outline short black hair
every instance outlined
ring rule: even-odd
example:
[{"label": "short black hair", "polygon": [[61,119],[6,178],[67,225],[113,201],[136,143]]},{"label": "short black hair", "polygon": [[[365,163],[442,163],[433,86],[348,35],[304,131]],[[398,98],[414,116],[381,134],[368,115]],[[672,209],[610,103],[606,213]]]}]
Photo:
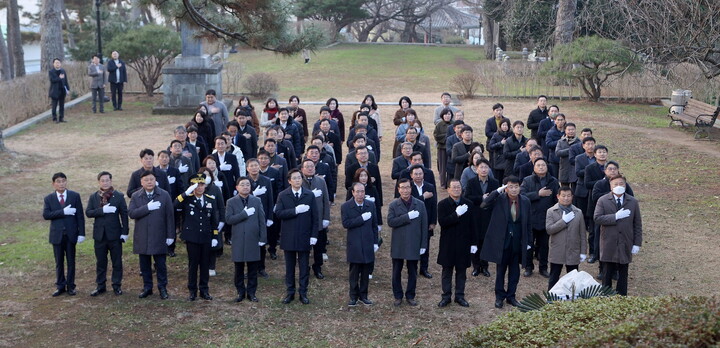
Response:
[{"label": "short black hair", "polygon": [[213,143],[217,142],[217,140],[221,140],[227,144],[227,140],[221,135],[220,136],[216,136],[213,141]]},{"label": "short black hair", "polygon": [[605,168],[607,168],[607,166],[611,165],[615,165],[619,170],[620,168],[620,166],[618,162],[614,161],[610,160],[612,161],[608,161],[605,165]]},{"label": "short black hair", "polygon": [[558,190],[557,194],[558,196],[563,192],[567,191],[571,192],[572,195],[573,193],[573,191],[570,186],[561,186]]},{"label": "short black hair", "polygon": [[288,102],[292,102],[293,99],[297,99],[299,104],[300,102],[300,100],[298,96],[294,95],[290,96],[290,97]]},{"label": "short black hair", "polygon": [[497,103],[492,106],[492,110],[500,109],[504,109],[504,108],[503,104],[499,103]]},{"label": "short black hair", "polygon": [[158,157],[162,154],[164,154],[168,156],[169,158],[170,156],[170,152],[167,150],[162,150],[158,152]]},{"label": "short black hair", "polygon": [[571,123],[566,123],[565,127],[568,128],[566,127],[570,127],[577,128],[575,124],[576,123],[569,122]]},{"label": "short black hair", "polygon": [[187,127],[187,133],[198,132],[198,128],[196,126],[190,125],[192,126]]},{"label": "short black hair", "polygon": [[110,172],[106,171],[101,171],[97,176],[97,180],[99,181],[102,176],[107,175],[108,175],[111,180],[112,178],[112,174]]},{"label": "short black hair", "polygon": [[525,126],[524,122],[520,120],[517,120],[513,122],[512,127],[513,128],[517,125],[522,125],[523,127]]},{"label": "short black hair", "polygon": [[58,172],[54,174],[53,174],[52,178],[52,182],[59,178],[67,179],[67,176],[62,172]]},{"label": "short black hair", "polygon": [[399,184],[408,183],[410,182],[410,179],[403,177],[398,180],[398,187],[401,185]]},{"label": "short black hair", "polygon": [[228,122],[226,126],[226,129],[231,126],[234,126],[239,129],[240,127],[239,123],[235,120],[232,120]]},{"label": "short black hair", "polygon": [[269,142],[276,144],[277,144],[277,141],[275,139],[271,138],[267,138],[265,139],[263,144],[267,144]]},{"label": "short black hair", "polygon": [[468,131],[473,132],[473,128],[471,126],[467,125],[462,128],[462,132],[464,132]]},{"label": "short black hair", "polygon": [[404,96],[400,98],[398,104],[401,108],[402,106],[402,101],[404,100],[408,102],[409,107],[412,107],[412,103],[411,99],[407,96]]},{"label": "short black hair", "polygon": [[581,132],[581,133],[584,132],[590,132],[588,133],[592,134],[592,129],[590,128],[583,128]]},{"label": "short black hair", "polygon": [[208,89],[205,94],[207,97],[207,95],[211,95],[216,96],[216,91],[213,89]]},{"label": "short black hair", "polygon": [[155,176],[153,171],[151,170],[145,170],[141,173],[140,178],[143,178],[150,175]]},{"label": "short black hair", "polygon": [[464,121],[462,120],[455,120],[453,123],[453,128],[459,125],[465,125]]},{"label": "short black hair", "polygon": [[414,164],[416,165],[412,165],[409,169],[409,171],[411,174],[414,170],[420,168],[423,172],[424,175],[424,168],[423,166],[419,164]]},{"label": "short black hair", "polygon": [[411,153],[410,158],[414,157],[415,156],[420,155],[422,158],[422,152],[420,151],[415,151]]},{"label": "short black hair", "polygon": [[270,157],[270,155],[268,151],[264,149],[262,149],[262,148],[258,150],[257,158],[258,158],[262,155],[264,155]]},{"label": "short black hair", "polygon": [[588,136],[583,139],[582,144],[586,144],[585,143],[590,141],[595,142],[596,142],[595,138],[591,137],[593,136]]},{"label": "short black hair", "polygon": [[302,174],[299,169],[295,168],[291,168],[293,169],[290,169],[287,175],[287,180],[289,181],[294,173],[300,173],[302,176]]},{"label": "short black hair", "polygon": [[545,95],[539,95],[537,99],[539,100],[541,98],[545,98],[547,101],[547,96]]},{"label": "short black hair", "polygon": [[442,98],[444,96],[448,95],[447,96],[452,98],[451,94],[448,92],[443,92],[441,95]]},{"label": "short black hair", "polygon": [[182,142],[176,139],[175,139],[171,141],[170,146],[171,148],[174,143],[179,143],[182,147]]},{"label": "short black hair", "polygon": [[320,148],[318,146],[314,145],[311,145],[306,148],[306,153],[311,150],[318,150],[320,153]]},{"label": "short black hair", "polygon": [[597,152],[599,150],[606,150],[604,151],[609,152],[608,148],[606,146],[602,145],[596,145],[594,148],[594,152]]},{"label": "short black hair", "polygon": [[486,164],[489,168],[490,166],[490,162],[486,159],[484,158],[480,158],[476,160],[474,164],[476,166],[480,165],[482,163]]},{"label": "short black hair", "polygon": [[331,112],[330,108],[327,106],[322,106],[320,109],[320,113],[324,112],[322,111],[327,111],[329,113]]},{"label": "short black hair", "polygon": [[511,183],[515,184],[519,184],[521,183],[519,178],[517,176],[512,175],[505,177],[503,180],[503,185],[506,185]]},{"label": "short black hair", "polygon": [[244,180],[250,181],[249,177],[245,176],[240,176],[236,181],[235,186],[240,185],[238,184],[242,181],[246,181]]},{"label": "short black hair", "polygon": [[140,158],[144,158],[146,155],[155,156],[155,154],[152,149],[145,148],[140,151],[139,156]]}]

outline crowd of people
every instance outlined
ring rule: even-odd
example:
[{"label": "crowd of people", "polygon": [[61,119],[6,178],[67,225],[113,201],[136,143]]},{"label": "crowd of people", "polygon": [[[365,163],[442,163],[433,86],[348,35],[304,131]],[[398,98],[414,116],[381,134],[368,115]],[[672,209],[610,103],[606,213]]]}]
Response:
[{"label": "crowd of people", "polygon": [[[297,296],[307,305],[310,270],[317,279],[324,279],[323,262],[327,259],[328,231],[345,229],[349,306],[374,304],[367,293],[381,245],[383,224],[389,229],[394,305],[415,305],[417,275],[432,278],[429,267],[431,253],[442,268],[441,308],[453,302],[466,308],[465,287],[468,267],[472,276],[492,277],[489,263],[495,263],[495,307],[502,308],[504,302],[517,307],[516,290],[521,275],[531,277],[537,265],[538,274],[548,279],[548,290],[558,282],[564,266],[568,273],[583,263],[600,263],[598,278],[609,287],[615,279],[618,294],[627,295],[628,265],[642,244],[642,225],[639,205],[617,162],[608,159],[608,149],[595,139],[590,128],[580,129],[541,95],[526,122],[505,118],[503,104],[495,104],[484,125],[485,141],[477,139],[469,117],[453,104],[450,93],[441,94],[441,104],[434,112],[432,132],[420,121],[409,97],[403,96],[392,119],[395,127],[392,151],[391,188],[383,192],[383,172],[380,168],[383,122],[373,95],[366,95],[346,122],[336,98],[330,98],[313,118],[300,105],[299,96],[291,96],[285,107],[272,97],[256,110],[248,97],[241,97],[232,114],[210,89],[188,122],[174,128],[174,136],[162,150],[142,149],[139,153],[140,168],[131,173],[125,195],[113,187],[113,175],[105,170],[97,175],[98,190],[90,195],[84,213],[80,195],[67,189],[67,177],[62,172],[52,175],[53,192],[45,198],[43,216],[50,221],[50,239],[56,259],[56,290],[52,295],[75,294],[75,246],[85,240],[85,216],[93,219],[93,236],[96,259],[96,287],[91,297],[107,292],[108,253],[112,263],[111,285],[115,295],[122,295],[122,244],[129,240],[129,219],[134,219],[133,253],[139,255],[143,284],[140,299],[153,295],[155,273],[160,298],[168,298],[166,257],[176,257],[176,244],[183,243],[187,250],[189,300],[212,300],[209,289],[210,278],[216,274],[217,258],[229,249],[234,267],[235,301],[258,301],[258,277],[267,278],[266,259],[277,260],[280,247],[285,264],[286,305]],[[339,198],[341,226],[331,226],[331,208]],[[436,148],[436,169],[432,168],[430,131]],[[433,250],[431,240],[439,226],[438,248]],[[447,190],[447,197],[441,200],[438,190]],[[465,110],[480,115],[482,110]],[[407,274],[403,285],[403,268]]]}]

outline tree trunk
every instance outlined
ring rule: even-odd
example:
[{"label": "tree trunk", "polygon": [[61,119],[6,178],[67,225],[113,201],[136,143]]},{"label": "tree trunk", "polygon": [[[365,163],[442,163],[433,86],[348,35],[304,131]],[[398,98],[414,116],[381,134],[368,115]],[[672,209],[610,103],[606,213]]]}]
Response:
[{"label": "tree trunk", "polygon": [[68,14],[67,10],[64,6],[64,1],[63,3],[62,14],[65,24],[67,39],[69,47],[70,48],[76,48],[74,37],[70,30],[72,25],[72,22]]},{"label": "tree trunk", "polygon": [[0,28],[0,79],[4,81],[10,80],[12,77],[12,70],[11,65],[9,59],[8,49],[3,35],[1,27]]},{"label": "tree trunk", "polygon": [[116,0],[115,5],[116,5],[116,9],[118,13],[123,19],[127,19],[127,14],[123,5],[123,0]]},{"label": "tree trunk", "polygon": [[18,0],[8,0],[7,31],[9,53],[12,58],[14,65],[14,77],[20,77],[25,76],[24,50],[23,49],[20,28],[19,17]]},{"label": "tree trunk", "polygon": [[62,4],[61,0],[43,0],[41,12],[41,71],[47,71],[52,68],[52,60],[55,58],[64,59],[64,47],[62,35],[62,29],[61,16]]},{"label": "tree trunk", "polygon": [[375,35],[371,41],[372,42],[378,42],[378,40],[382,38],[383,34],[385,34],[387,31],[388,21],[381,23],[378,29],[375,33]]},{"label": "tree trunk", "polygon": [[131,0],[131,8],[130,19],[133,21],[139,20],[141,16],[142,12],[141,7],[140,0]]},{"label": "tree trunk", "polygon": [[558,9],[556,19],[554,35],[554,45],[558,46],[563,44],[567,44],[573,41],[575,29],[575,14],[577,6],[576,0],[559,0]]},{"label": "tree trunk", "polygon": [[495,60],[494,30],[494,23],[484,11],[482,17],[482,33],[484,40],[485,58],[489,60]]}]

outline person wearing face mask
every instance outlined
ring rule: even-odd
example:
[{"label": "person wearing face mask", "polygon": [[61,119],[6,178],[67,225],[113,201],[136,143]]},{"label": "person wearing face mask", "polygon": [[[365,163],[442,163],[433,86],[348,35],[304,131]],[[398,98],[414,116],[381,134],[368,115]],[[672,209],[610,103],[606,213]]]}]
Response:
[{"label": "person wearing face mask", "polygon": [[[622,296],[627,296],[628,276],[628,267],[632,260],[632,256],[638,253],[642,244],[642,219],[638,201],[632,196],[625,194],[626,178],[619,173],[609,179],[612,192],[599,198],[594,214],[594,222],[600,226],[600,261],[605,264],[607,275],[612,274],[617,270],[619,274],[615,290]],[[611,287],[613,278],[606,275],[603,279],[603,285]]]},{"label": "person wearing face mask", "polygon": [[551,130],[555,125],[555,120],[559,112],[559,107],[556,105],[551,105],[548,109],[548,113],[547,117],[542,120],[539,125],[537,135],[539,142],[538,146],[543,147],[544,145],[545,139],[549,130]]}]

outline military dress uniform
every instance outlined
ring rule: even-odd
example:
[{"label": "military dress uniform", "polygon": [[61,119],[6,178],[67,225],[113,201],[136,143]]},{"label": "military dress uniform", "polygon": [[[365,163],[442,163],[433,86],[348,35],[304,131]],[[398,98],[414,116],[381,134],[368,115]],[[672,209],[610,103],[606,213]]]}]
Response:
[{"label": "military dress uniform", "polygon": [[[182,220],[181,237],[186,243],[189,264],[188,275],[188,288],[191,302],[196,298],[198,287],[198,267],[199,269],[199,284],[200,296],[204,299],[209,300],[213,299],[209,294],[209,267],[212,240],[219,242],[219,233],[217,228],[219,221],[219,215],[215,197],[206,193],[199,197],[192,195],[188,196],[183,191],[175,200],[174,205],[177,210],[182,210],[181,215]],[[205,183],[204,174],[197,174],[190,179],[190,185],[197,183]]]}]

